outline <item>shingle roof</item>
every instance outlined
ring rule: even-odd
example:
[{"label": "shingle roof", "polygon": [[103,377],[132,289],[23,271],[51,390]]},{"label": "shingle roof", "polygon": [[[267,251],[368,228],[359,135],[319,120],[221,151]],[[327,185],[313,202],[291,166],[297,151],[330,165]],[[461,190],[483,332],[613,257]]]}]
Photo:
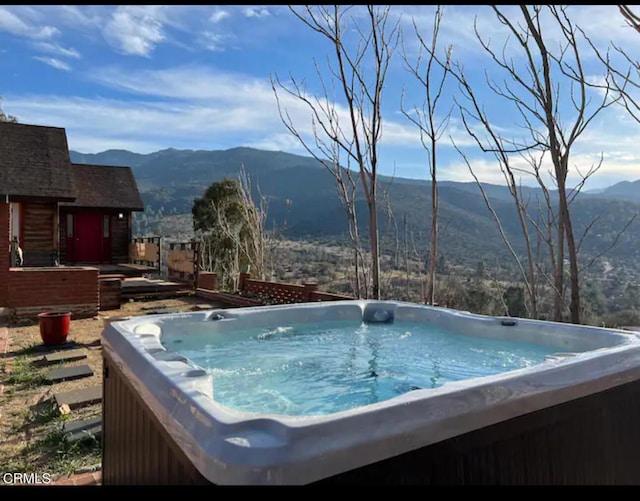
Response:
[{"label": "shingle roof", "polygon": [[74,180],[76,200],[72,202],[60,204],[66,206],[100,208],[108,208],[139,211],[144,210],[144,205],[140,196],[134,176],[130,167],[123,167],[81,164],[71,164],[70,167]]},{"label": "shingle roof", "polygon": [[74,192],[71,174],[69,153],[65,130],[61,128],[14,123],[0,122],[0,196],[43,197],[62,200],[73,200]]}]

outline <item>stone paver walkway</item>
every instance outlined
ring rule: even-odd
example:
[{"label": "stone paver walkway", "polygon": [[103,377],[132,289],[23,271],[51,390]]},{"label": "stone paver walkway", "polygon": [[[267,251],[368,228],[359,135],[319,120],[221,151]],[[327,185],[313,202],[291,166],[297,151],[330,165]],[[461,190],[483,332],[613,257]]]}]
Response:
[{"label": "stone paver walkway", "polygon": [[[76,474],[69,476],[63,476],[49,485],[72,486],[80,486],[101,485],[102,476],[100,471],[96,471],[90,472]],[[9,344],[9,332],[7,327],[0,327],[0,360],[6,360],[4,357],[8,350]],[[3,393],[4,388],[0,380],[0,397]],[[6,366],[5,370],[9,373],[10,367]],[[0,420],[1,418],[1,411],[0,413]]]},{"label": "stone paver walkway", "polygon": [[55,481],[52,485],[67,486],[80,486],[101,485],[101,471],[95,471],[97,472],[92,472],[77,474],[73,475],[69,477],[65,476]]}]

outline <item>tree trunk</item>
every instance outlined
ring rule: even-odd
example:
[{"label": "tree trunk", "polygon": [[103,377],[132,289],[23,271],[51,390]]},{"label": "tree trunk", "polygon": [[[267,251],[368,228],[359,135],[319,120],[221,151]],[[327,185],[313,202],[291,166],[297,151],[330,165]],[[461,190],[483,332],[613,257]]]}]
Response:
[{"label": "tree trunk", "polygon": [[570,315],[571,323],[580,324],[580,302],[579,275],[577,249],[575,242],[566,194],[566,190],[564,185],[559,189],[560,205],[560,213],[567,240],[567,247],[569,259],[569,279],[571,288]]},{"label": "tree trunk", "polygon": [[[434,305],[435,303],[435,286],[436,268],[438,248],[438,215],[439,197],[435,171],[432,180],[432,218],[430,244],[429,271],[429,279],[428,300],[429,304]],[[434,159],[433,157],[432,162],[435,162],[435,148],[432,148]],[[431,164],[435,167],[435,163]]]},{"label": "tree trunk", "polygon": [[353,287],[354,296],[357,300],[361,298],[360,276],[359,261],[359,256],[358,249],[354,247],[354,260],[355,274],[354,278]]},{"label": "tree trunk", "polygon": [[380,287],[380,261],[378,223],[376,201],[375,194],[374,192],[369,203],[369,212],[370,244],[372,256],[372,299],[379,300],[381,296]]},{"label": "tree trunk", "polygon": [[410,302],[410,273],[409,262],[408,253],[409,255],[408,242],[407,217],[405,213],[403,216],[404,248],[404,262],[406,278],[406,300]]},{"label": "tree trunk", "polygon": [[563,318],[564,302],[563,303],[564,287],[564,228],[563,224],[564,220],[561,209],[560,211],[557,230],[557,254],[554,285],[555,289],[554,307],[553,320],[557,322],[561,322]]}]

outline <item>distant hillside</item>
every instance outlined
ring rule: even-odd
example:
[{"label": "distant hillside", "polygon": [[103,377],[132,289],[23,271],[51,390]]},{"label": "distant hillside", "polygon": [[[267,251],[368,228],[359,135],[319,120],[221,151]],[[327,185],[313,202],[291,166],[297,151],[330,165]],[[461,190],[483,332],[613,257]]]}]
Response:
[{"label": "distant hillside", "polygon": [[[221,151],[168,149],[144,155],[122,150],[109,150],[95,155],[70,151],[72,162],[131,166],[146,206],[145,222],[164,215],[190,213],[193,199],[200,196],[211,183],[226,177],[237,177],[241,165],[249,175],[257,198],[258,190],[269,199],[269,224],[284,228],[289,237],[311,237],[329,239],[344,237],[347,230],[344,212],[337,197],[333,178],[320,163],[309,157],[242,147]],[[505,258],[505,247],[476,184],[441,181],[440,186],[442,251],[450,260],[473,262],[482,259],[494,262]],[[640,210],[640,180],[633,183],[620,183],[596,194],[585,194],[576,198],[572,205],[576,235],[580,237],[584,229],[595,217],[599,217],[589,237],[585,239],[582,250],[588,253],[599,253],[612,241],[618,229]],[[402,233],[402,220],[405,213],[417,241],[424,242],[429,231],[430,209],[430,181],[380,176],[381,186],[387,191],[398,229]],[[485,184],[485,189],[502,221],[506,232],[517,249],[522,250],[519,223],[508,189],[504,186]],[[640,220],[633,224],[611,255],[627,260],[637,266],[640,261]],[[361,225],[366,230],[366,203],[361,195],[357,204]],[[534,205],[539,190],[535,188],[524,188]],[[386,213],[380,209],[381,230],[385,230],[389,223]]]},{"label": "distant hillside", "polygon": [[599,192],[597,196],[604,198],[636,202],[640,202],[640,180],[635,181],[623,181],[609,187]]}]

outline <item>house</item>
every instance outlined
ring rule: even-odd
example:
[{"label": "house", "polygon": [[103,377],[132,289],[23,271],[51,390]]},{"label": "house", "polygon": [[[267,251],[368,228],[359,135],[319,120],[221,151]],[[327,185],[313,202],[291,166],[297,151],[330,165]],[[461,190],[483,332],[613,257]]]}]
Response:
[{"label": "house", "polygon": [[56,264],[92,264],[126,262],[132,228],[131,211],[142,211],[144,207],[130,167],[117,167],[71,164],[65,130],[60,128],[0,122],[0,195],[10,202],[10,239],[17,238],[23,251],[24,266],[50,266]]},{"label": "house", "polygon": [[[97,313],[99,269],[86,265],[127,262],[132,231],[131,212],[143,210],[143,205],[131,168],[75,164],[71,163],[65,129],[56,127],[0,122],[0,238],[5,240],[5,252],[0,251],[0,307],[29,314],[48,309],[66,308],[84,317]],[[11,267],[10,240],[18,239],[23,255],[22,268]]]},{"label": "house", "polygon": [[75,200],[71,202],[60,202],[59,207],[59,254],[61,263],[127,263],[129,244],[132,238],[132,211],[143,211],[143,204],[131,168],[124,167],[71,164],[72,178],[75,188]]}]

